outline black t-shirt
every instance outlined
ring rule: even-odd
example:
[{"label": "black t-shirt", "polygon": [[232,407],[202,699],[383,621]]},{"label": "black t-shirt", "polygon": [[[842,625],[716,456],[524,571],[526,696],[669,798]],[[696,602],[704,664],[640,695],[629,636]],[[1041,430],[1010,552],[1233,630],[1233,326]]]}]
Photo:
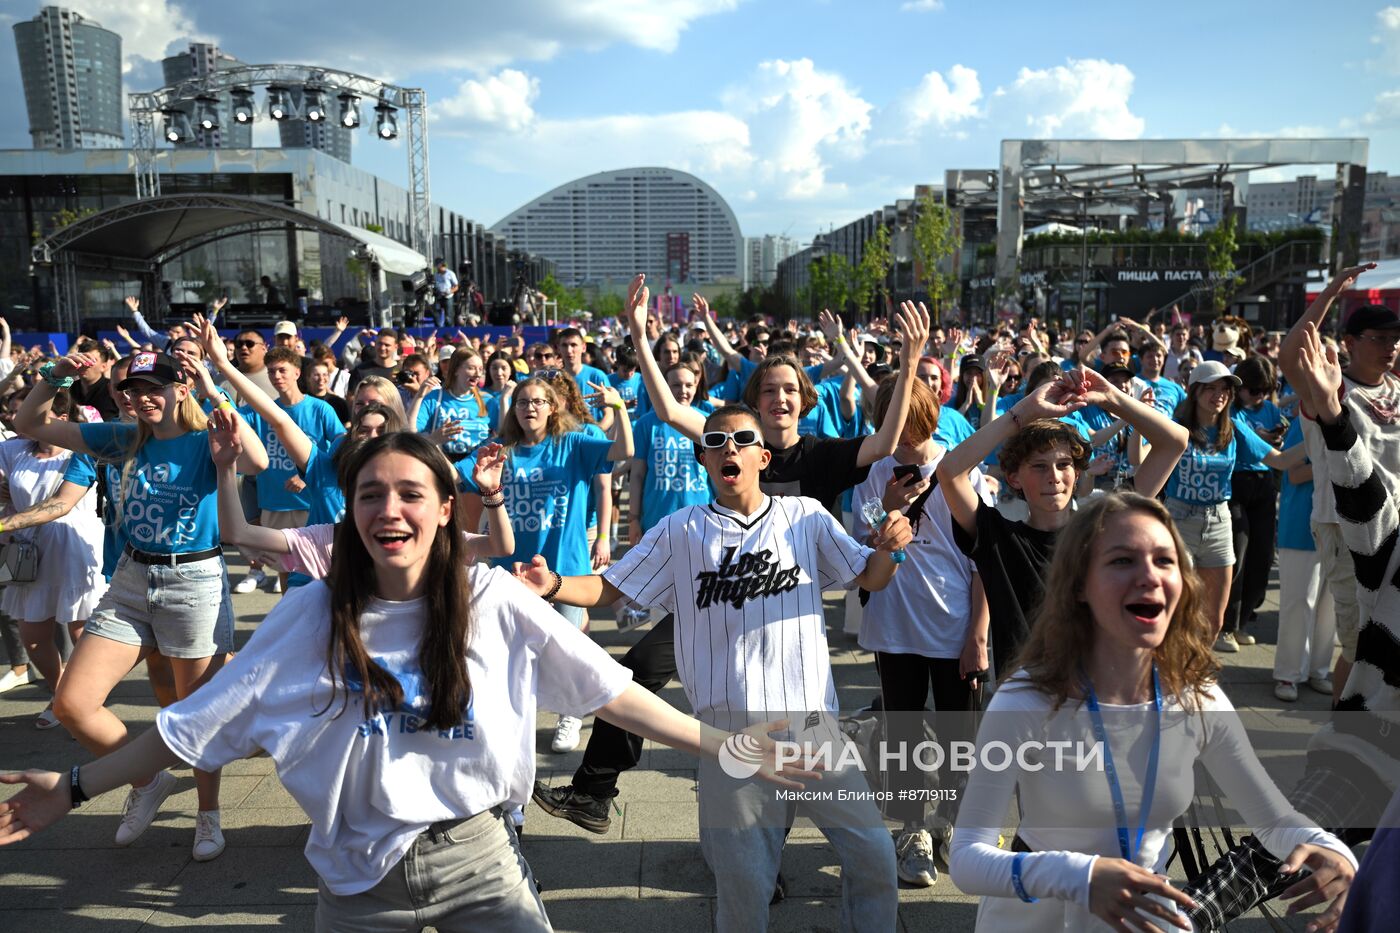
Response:
[{"label": "black t-shirt", "polygon": [[89,406],[97,410],[105,422],[120,421],[120,409],[115,399],[111,396],[108,377],[104,376],[89,386],[76,378],[70,388],[70,394],[77,404]]},{"label": "black t-shirt", "polygon": [[842,439],[804,435],[799,437],[798,443],[784,450],[773,450],[770,463],[760,476],[760,488],[768,495],[799,495],[817,499],[829,510],[836,511],[842,493],[864,481],[868,473],[868,467],[858,466],[859,451],[865,438]]},{"label": "black t-shirt", "polygon": [[325,402],[333,408],[339,421],[343,424],[348,425],[351,414],[349,404],[344,398],[328,392],[325,396],[320,396],[308,395]]},{"label": "black t-shirt", "polygon": [[371,361],[359,363],[351,372],[346,392],[354,392],[360,381],[369,376],[377,376],[385,378],[392,382],[395,381],[395,368],[381,366]]},{"label": "black t-shirt", "polygon": [[995,507],[979,501],[975,521],[975,535],[969,535],[957,521],[953,522],[954,539],[960,549],[975,562],[983,583],[990,614],[990,650],[997,676],[1005,675],[1008,665],[1028,636],[1030,624],[1043,596],[1045,579],[1057,532],[1036,530],[1023,522],[1007,520]]}]

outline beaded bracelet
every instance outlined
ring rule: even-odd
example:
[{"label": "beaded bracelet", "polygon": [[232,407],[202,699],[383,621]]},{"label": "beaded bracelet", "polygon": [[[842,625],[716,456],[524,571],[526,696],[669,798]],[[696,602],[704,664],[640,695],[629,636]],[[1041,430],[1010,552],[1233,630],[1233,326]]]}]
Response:
[{"label": "beaded bracelet", "polygon": [[554,584],[548,593],[543,597],[546,602],[553,602],[562,586],[562,577],[557,571],[550,571],[554,578]]}]

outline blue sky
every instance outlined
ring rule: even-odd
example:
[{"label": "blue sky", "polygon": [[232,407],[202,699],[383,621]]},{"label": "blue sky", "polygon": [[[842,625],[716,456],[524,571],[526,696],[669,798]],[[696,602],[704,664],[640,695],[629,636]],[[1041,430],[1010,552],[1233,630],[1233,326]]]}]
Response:
[{"label": "blue sky", "polygon": [[[993,167],[1003,137],[1366,136],[1372,169],[1400,171],[1400,7],[1354,2],[1045,3],[936,0],[518,0],[507,2],[266,0],[72,0],[70,7],[123,34],[129,92],[159,86],[159,59],[200,37],[247,61],[291,61],[335,66],[426,88],[429,100],[433,199],[488,224],[558,184],[595,171],[637,165],[666,165],[696,172],[731,202],[745,235],[788,232],[801,240],[912,192],[914,184],[942,179],[945,168]],[[13,40],[0,41],[0,72],[15,93],[0,101],[0,148],[28,148]],[[360,134],[355,164],[403,183],[404,149]],[[38,3],[0,0],[0,20],[7,24],[36,14]],[[274,130],[264,121],[255,139],[270,140]]]}]

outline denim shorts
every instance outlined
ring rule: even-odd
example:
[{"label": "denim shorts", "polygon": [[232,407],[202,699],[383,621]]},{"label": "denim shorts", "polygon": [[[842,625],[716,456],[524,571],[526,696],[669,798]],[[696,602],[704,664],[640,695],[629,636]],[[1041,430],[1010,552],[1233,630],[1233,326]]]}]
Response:
[{"label": "denim shorts", "polygon": [[198,659],[232,651],[234,627],[229,585],[223,558],[218,556],[179,565],[146,564],[133,560],[129,554],[121,555],[107,591],[85,626],[85,632],[124,644],[156,649],[171,658]]},{"label": "denim shorts", "polygon": [[1211,569],[1235,565],[1232,525],[1228,502],[1222,502],[1207,506],[1195,505],[1168,497],[1166,506],[1175,523],[1195,567],[1199,569]]}]

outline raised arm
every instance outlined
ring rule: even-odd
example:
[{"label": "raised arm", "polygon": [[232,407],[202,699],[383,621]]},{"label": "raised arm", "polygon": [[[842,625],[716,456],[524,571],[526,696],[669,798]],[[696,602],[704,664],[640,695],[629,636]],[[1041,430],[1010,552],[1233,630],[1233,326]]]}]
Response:
[{"label": "raised arm", "polygon": [[6,319],[0,316],[0,360],[9,361],[12,347],[12,337],[10,327]]},{"label": "raised arm", "polygon": [[[501,488],[501,477],[507,458],[505,449],[499,443],[488,443],[478,451],[473,470],[473,481],[478,489],[482,490],[483,506],[487,516],[488,530],[484,544],[477,544],[476,557],[483,560],[510,555],[515,551],[515,540],[512,526],[504,506],[504,500]],[[494,489],[494,495],[488,495]]]},{"label": "raised arm", "polygon": [[347,330],[349,323],[348,317],[342,316],[337,321],[333,333],[325,340],[323,344],[328,350],[332,350]]},{"label": "raised arm", "polygon": [[941,460],[936,471],[941,489],[954,520],[969,534],[975,533],[975,520],[979,499],[968,474],[1017,432],[1021,426],[1042,418],[1060,418],[1084,407],[1084,403],[1063,380],[1055,379],[1046,382],[1021,400],[1002,417],[982,426],[970,437],[949,450]]},{"label": "raised arm", "polygon": [[930,324],[928,312],[922,304],[903,302],[896,316],[901,334],[900,366],[886,415],[877,432],[862,441],[857,461],[859,466],[867,466],[893,453],[903,432],[910,405],[912,386],[918,362],[928,338]]},{"label": "raised arm", "polygon": [[1337,297],[1344,291],[1350,289],[1360,275],[1377,267],[1375,263],[1365,263],[1344,270],[1332,279],[1285,336],[1280,346],[1278,357],[1279,366],[1289,384],[1296,388],[1299,376],[1299,354],[1304,344],[1307,327],[1311,325],[1316,331],[1321,331],[1325,320]]},{"label": "raised arm", "polygon": [[129,296],[124,300],[131,313],[132,320],[139,334],[158,347],[165,337],[152,329],[139,310],[140,304],[139,297]]},{"label": "raised arm", "polygon": [[513,569],[514,576],[534,593],[543,597],[553,592],[552,601],[568,605],[588,608],[611,605],[624,595],[601,575],[561,576],[549,568],[544,557],[536,554],[528,564],[517,563]]},{"label": "raised arm", "polygon": [[1189,442],[1187,429],[1171,420],[1152,406],[1148,405],[1117,389],[1096,371],[1087,368],[1071,371],[1068,378],[1081,380],[1079,397],[1088,404],[1096,404],[1115,417],[1124,420],[1152,446],[1135,474],[1134,482],[1137,493],[1154,498],[1176,467]]},{"label": "raised arm", "polygon": [[852,345],[843,332],[843,325],[840,317],[825,309],[818,316],[818,324],[833,350],[833,359],[830,365],[843,366],[866,394],[872,397],[877,390],[876,384],[866,371],[859,358],[855,355]]},{"label": "raised arm", "polygon": [[625,404],[616,388],[610,385],[590,382],[589,385],[594,391],[589,400],[608,409],[616,414],[613,424],[609,430],[614,442],[608,453],[609,460],[615,463],[630,459],[634,453],[634,445],[630,418],[626,417]]},{"label": "raised arm", "polygon": [[[695,408],[681,405],[672,394],[656,361],[650,344],[646,338],[646,311],[649,295],[644,275],[637,275],[629,285],[625,312],[645,388],[658,417],[678,430],[690,440],[698,442],[703,431],[705,416]],[[630,424],[627,434],[630,441]]]},{"label": "raised arm", "polygon": [[694,308],[712,343],[731,369],[739,371],[741,367],[742,356],[730,343],[718,327],[714,320],[706,299],[697,293],[693,297]]},{"label": "raised arm", "polygon": [[18,513],[0,518],[0,532],[12,532],[42,525],[57,520],[70,513],[91,487],[77,484],[65,480],[51,497]]},{"label": "raised arm", "polygon": [[216,411],[211,420],[208,434],[211,458],[217,467],[217,501],[220,538],[222,542],[271,554],[289,554],[290,550],[285,537],[279,530],[252,525],[247,522],[240,502],[237,463],[243,451],[242,437],[234,417],[225,411]]},{"label": "raised arm", "polygon": [[[206,355],[234,389],[260,417],[268,423],[300,471],[304,470],[311,456],[312,444],[310,439],[282,408],[259,387],[234,366],[227,356],[226,348],[212,321],[196,316],[193,324],[198,330]],[[267,454],[262,441],[240,417],[238,421],[243,439],[243,452],[239,471],[246,473],[258,473],[267,466]],[[225,399],[220,405],[221,410],[226,403],[231,411],[233,406]],[[261,465],[256,464],[260,453]]]},{"label": "raised arm", "polygon": [[[14,418],[15,431],[37,441],[79,453],[96,455],[83,440],[80,426],[76,423],[63,420],[49,421],[48,414],[51,410],[56,388],[45,379],[41,379],[27,396]],[[53,364],[49,374],[52,378],[75,377],[96,363],[96,358],[90,355],[74,352]]]}]

